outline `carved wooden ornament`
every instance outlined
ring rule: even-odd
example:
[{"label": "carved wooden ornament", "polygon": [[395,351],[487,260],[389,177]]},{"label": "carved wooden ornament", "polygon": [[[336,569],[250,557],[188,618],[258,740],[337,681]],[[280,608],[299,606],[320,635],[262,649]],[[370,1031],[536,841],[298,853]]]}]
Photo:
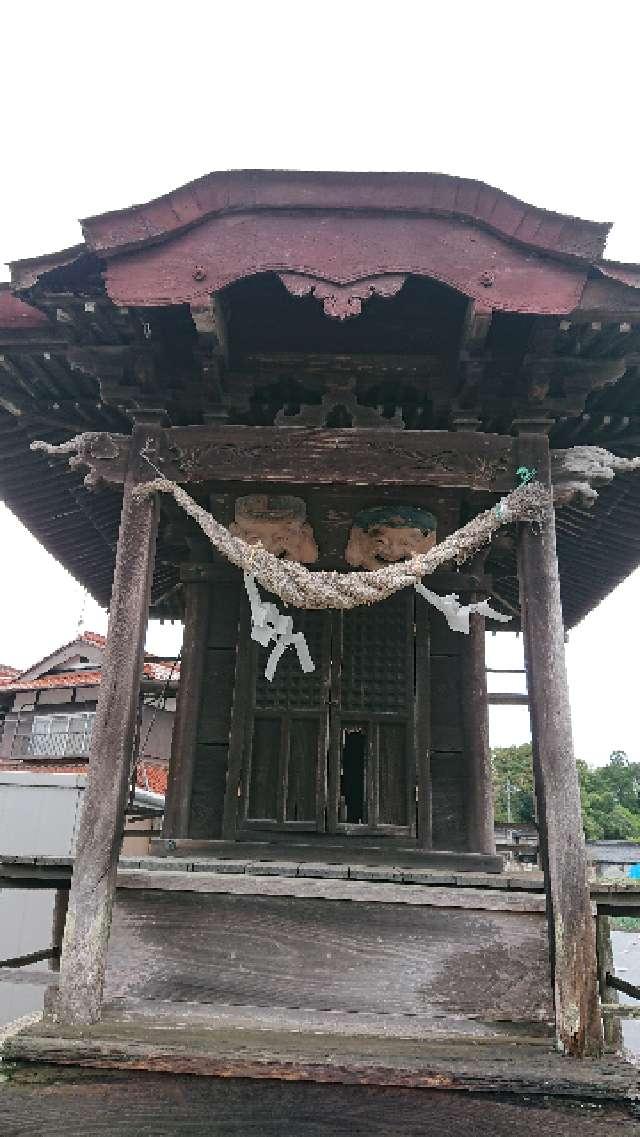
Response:
[{"label": "carved wooden ornament", "polygon": [[551,465],[554,503],[556,507],[572,505],[585,509],[592,507],[599,496],[596,487],[603,487],[612,481],[617,473],[631,472],[640,468],[640,458],[626,458],[615,455],[601,447],[584,445],[565,449],[552,450],[551,455]]},{"label": "carved wooden ornament", "polygon": [[309,564],[318,560],[318,549],[311,525],[306,519],[306,507],[304,501],[298,497],[285,495],[275,496],[264,494],[256,494],[237,498],[235,505],[235,520],[230,526],[230,532],[251,544],[259,543],[271,553],[284,559]]},{"label": "carved wooden ornament", "polygon": [[290,293],[295,296],[300,297],[311,294],[318,300],[322,300],[324,313],[328,316],[342,320],[361,314],[363,302],[375,295],[386,298],[394,296],[399,292],[406,280],[406,274],[394,274],[386,273],[345,283],[322,279],[302,273],[291,272],[279,274],[280,279]]},{"label": "carved wooden ornament", "polygon": [[436,543],[436,519],[431,513],[418,507],[398,505],[371,507],[358,513],[350,533],[344,559],[350,566],[374,570],[386,564],[406,560],[415,554],[428,552]]}]

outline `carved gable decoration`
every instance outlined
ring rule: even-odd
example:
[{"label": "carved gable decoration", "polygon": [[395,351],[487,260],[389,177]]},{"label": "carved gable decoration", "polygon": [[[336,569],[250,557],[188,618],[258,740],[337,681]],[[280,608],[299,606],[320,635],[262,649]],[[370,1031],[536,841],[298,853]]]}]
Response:
[{"label": "carved gable decoration", "polygon": [[396,407],[393,418],[385,418],[381,408],[369,407],[358,402],[355,379],[351,376],[330,381],[326,391],[322,394],[321,405],[302,404],[297,414],[288,415],[284,410],[280,410],[275,417],[275,425],[283,426],[323,427],[328,425],[333,414],[340,411],[350,420],[350,426],[375,428],[379,427],[403,429],[404,425],[401,408]]},{"label": "carved gable decoration", "polygon": [[388,563],[405,560],[418,553],[425,553],[435,545],[437,522],[433,514],[419,507],[404,505],[390,505],[367,508],[356,515],[345,552],[345,560],[350,566],[372,570],[377,569]]},{"label": "carved gable decoration", "polygon": [[318,549],[311,525],[306,519],[306,507],[303,500],[295,496],[255,494],[237,498],[235,505],[235,520],[229,527],[231,532],[251,544],[261,543],[264,548],[278,557],[307,564],[316,562],[318,558]]},{"label": "carved gable decoration", "polygon": [[279,273],[279,278],[292,296],[301,297],[310,294],[323,302],[323,308],[326,315],[341,320],[360,315],[363,302],[375,295],[386,298],[394,296],[399,292],[406,280],[406,274],[384,274],[346,283],[340,283],[303,274],[303,273]]}]

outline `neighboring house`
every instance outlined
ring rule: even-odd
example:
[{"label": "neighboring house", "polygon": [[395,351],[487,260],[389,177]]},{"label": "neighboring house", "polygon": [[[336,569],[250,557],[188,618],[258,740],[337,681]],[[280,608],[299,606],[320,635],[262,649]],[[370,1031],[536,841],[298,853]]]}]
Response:
[{"label": "neighboring house", "polygon": [[[82,774],[86,772],[100,680],[105,638],[94,632],[83,632],[75,639],[24,671],[0,664],[0,772],[12,770],[45,774],[58,773]],[[137,785],[156,793],[165,794],[179,667],[179,662],[146,655],[142,681],[138,740]]]}]

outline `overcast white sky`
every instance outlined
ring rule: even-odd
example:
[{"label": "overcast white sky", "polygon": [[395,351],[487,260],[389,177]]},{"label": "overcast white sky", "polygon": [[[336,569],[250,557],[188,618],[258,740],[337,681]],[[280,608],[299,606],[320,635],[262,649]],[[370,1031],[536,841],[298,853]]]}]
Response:
[{"label": "overcast white sky", "polygon": [[[78,218],[147,199],[214,169],[255,168],[434,170],[479,178],[538,205],[616,224],[607,248],[610,257],[640,261],[637,61],[640,6],[632,0],[502,3],[357,0],[314,4],[277,0],[165,4],[160,0],[102,4],[33,1],[27,5],[4,4],[0,16],[2,107],[0,114],[0,261],[56,250],[80,240]],[[616,747],[640,760],[636,661],[640,573],[636,573],[571,634],[568,650],[577,754],[595,763]],[[81,590],[0,504],[0,661],[24,667],[74,635],[83,602]],[[493,716],[492,739],[501,745],[527,737],[526,718],[520,710]],[[147,645],[154,651],[169,651],[179,640],[178,630],[152,625]],[[490,640],[491,666],[511,666],[513,636]],[[88,601],[84,626],[104,631],[107,616]]]}]

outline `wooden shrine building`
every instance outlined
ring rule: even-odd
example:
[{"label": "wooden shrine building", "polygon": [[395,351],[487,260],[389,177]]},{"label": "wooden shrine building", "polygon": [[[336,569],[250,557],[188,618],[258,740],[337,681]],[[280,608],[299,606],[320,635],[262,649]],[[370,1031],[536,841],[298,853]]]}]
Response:
[{"label": "wooden shrine building", "polygon": [[[8,506],[110,612],[109,632],[57,994],[50,1000],[46,1038],[119,1018],[143,1027],[182,1023],[319,1031],[376,1035],[403,1039],[548,1037],[569,1055],[597,1055],[601,1048],[594,923],[589,895],[563,654],[563,635],[640,562],[640,483],[628,462],[640,448],[640,268],[603,259],[608,227],[532,207],[483,184],[438,174],[214,173],[153,202],[85,220],[82,245],[12,266],[12,284],[0,291],[0,489]],[[271,648],[252,639],[252,611],[240,569],[217,551],[171,495],[136,492],[156,478],[168,478],[233,533],[313,572],[373,570],[435,547],[530,477],[549,491],[538,522],[504,526],[474,558],[440,568],[424,582],[441,597],[456,592],[463,607],[489,601],[489,613],[471,610],[467,635],[411,588],[351,610],[288,608],[260,588],[260,603],[275,601],[305,642],[315,669],[305,671],[292,641],[266,677]],[[544,893],[505,873],[495,851],[484,651],[485,627],[524,632]],[[134,742],[145,630],[149,615],[184,620],[185,632],[163,835],[150,862],[117,866]],[[29,447],[34,440],[63,448],[72,461]]]}]

